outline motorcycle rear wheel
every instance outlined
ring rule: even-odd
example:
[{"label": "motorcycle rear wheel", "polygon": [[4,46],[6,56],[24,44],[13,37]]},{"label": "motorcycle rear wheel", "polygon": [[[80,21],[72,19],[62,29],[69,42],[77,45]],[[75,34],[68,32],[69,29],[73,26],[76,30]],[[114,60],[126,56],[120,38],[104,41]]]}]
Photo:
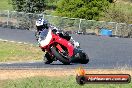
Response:
[{"label": "motorcycle rear wheel", "polygon": [[66,57],[65,57],[59,53],[56,49],[57,48],[52,46],[51,49],[51,51],[57,59],[63,63],[63,64],[68,65],[69,65],[71,61],[70,62],[70,58]]},{"label": "motorcycle rear wheel", "polygon": [[80,54],[81,59],[82,57],[81,64],[87,64],[89,62],[89,58],[87,54],[83,52]]}]

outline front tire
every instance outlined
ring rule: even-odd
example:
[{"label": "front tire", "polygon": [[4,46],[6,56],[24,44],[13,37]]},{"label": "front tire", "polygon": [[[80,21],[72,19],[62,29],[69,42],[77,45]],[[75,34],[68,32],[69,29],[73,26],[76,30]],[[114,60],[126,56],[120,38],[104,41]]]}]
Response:
[{"label": "front tire", "polygon": [[57,51],[55,47],[51,47],[51,50],[55,57],[64,64],[67,65],[71,64],[70,63],[70,58],[67,58],[62,55]]},{"label": "front tire", "polygon": [[49,64],[53,62],[53,57],[52,59],[50,55],[47,51],[44,57],[44,62],[45,64]]}]

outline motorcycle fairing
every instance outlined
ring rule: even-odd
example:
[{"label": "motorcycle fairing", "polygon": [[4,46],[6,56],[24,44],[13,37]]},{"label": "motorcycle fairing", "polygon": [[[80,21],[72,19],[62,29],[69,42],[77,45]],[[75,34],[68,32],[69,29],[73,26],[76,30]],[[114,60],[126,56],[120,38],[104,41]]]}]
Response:
[{"label": "motorcycle fairing", "polygon": [[[55,43],[61,44],[62,45],[66,47],[68,51],[69,56],[72,57],[74,53],[74,46],[70,43],[72,42],[67,41],[67,40],[60,37],[58,37],[60,36],[53,33],[52,34],[52,30],[50,29],[48,30],[43,30],[40,34],[39,40],[38,40],[40,44],[40,47],[43,48],[48,47],[52,47],[48,45],[51,45]],[[42,36],[42,37],[41,38],[41,36]]]},{"label": "motorcycle fairing", "polygon": [[[42,35],[45,37],[43,39],[41,38],[39,42],[41,47],[43,47],[47,46],[50,42],[52,38],[52,31],[50,30],[46,30],[43,32],[40,33],[44,33],[46,34],[40,34],[40,38],[41,36]],[[45,35],[46,36],[44,36],[44,35]]]}]

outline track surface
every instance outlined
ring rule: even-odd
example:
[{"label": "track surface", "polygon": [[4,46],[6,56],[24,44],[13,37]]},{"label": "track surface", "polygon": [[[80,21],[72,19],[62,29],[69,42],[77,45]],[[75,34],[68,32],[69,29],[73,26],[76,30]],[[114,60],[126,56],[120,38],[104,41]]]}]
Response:
[{"label": "track surface", "polygon": [[[84,64],[85,68],[120,68],[126,66],[130,68],[132,68],[132,39],[115,38],[99,36],[100,37],[89,35],[72,35],[72,36],[76,41],[80,42],[81,46],[82,49],[89,55],[90,59],[90,60],[89,64],[85,65]],[[25,30],[9,29],[5,28],[7,29],[0,28],[0,39],[4,39],[12,41],[21,42],[25,42],[31,44],[37,44],[36,40],[35,39],[34,32],[32,31]],[[38,61],[36,62],[31,62],[7,63],[0,63],[0,69],[13,68],[19,69],[20,68],[56,68],[75,68],[79,66],[80,66],[80,64],[64,65],[63,66],[60,62],[56,62],[51,65],[46,65],[42,62],[44,61]]]}]

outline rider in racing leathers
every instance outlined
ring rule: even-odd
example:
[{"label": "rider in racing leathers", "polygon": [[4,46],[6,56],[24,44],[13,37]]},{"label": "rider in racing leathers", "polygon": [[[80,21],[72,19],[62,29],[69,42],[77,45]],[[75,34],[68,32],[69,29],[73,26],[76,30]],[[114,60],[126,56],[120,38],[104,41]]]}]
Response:
[{"label": "rider in racing leathers", "polygon": [[[35,34],[37,41],[39,41],[38,38],[38,37],[41,32],[41,31],[46,30],[50,28],[51,29],[53,33],[58,34],[59,34],[59,36],[71,42],[74,46],[75,47],[79,47],[80,46],[78,42],[74,42],[76,41],[74,40],[73,39],[68,33],[59,32],[59,29],[49,24],[47,20],[40,18],[42,19],[37,20],[36,23],[36,27],[37,29]],[[46,59],[45,64],[49,64],[53,62],[53,59],[50,59],[50,56],[48,52],[46,52],[45,57],[46,58],[45,61]],[[46,51],[44,50],[42,49],[42,51]]]}]

